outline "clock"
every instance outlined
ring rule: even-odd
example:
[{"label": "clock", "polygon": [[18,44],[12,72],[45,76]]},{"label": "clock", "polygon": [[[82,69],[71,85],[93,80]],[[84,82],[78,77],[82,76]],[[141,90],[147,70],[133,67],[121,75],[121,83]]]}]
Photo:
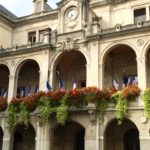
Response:
[{"label": "clock", "polygon": [[78,14],[77,8],[76,7],[73,7],[69,8],[66,12],[66,19],[70,21],[75,20],[77,18]]}]

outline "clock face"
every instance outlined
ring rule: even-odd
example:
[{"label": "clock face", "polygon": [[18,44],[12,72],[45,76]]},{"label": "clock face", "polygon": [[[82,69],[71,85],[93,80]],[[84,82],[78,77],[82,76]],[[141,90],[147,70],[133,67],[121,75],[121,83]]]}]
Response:
[{"label": "clock face", "polygon": [[76,8],[74,7],[71,8],[66,12],[66,16],[67,20],[75,20],[77,17],[78,13]]}]

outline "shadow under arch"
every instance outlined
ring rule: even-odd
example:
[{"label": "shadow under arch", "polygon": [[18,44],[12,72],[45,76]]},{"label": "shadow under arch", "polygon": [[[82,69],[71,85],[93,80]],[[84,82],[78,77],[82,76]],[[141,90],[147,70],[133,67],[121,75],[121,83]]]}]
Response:
[{"label": "shadow under arch", "polygon": [[50,70],[53,70],[56,66],[56,65],[58,62],[60,57],[61,57],[67,52],[79,52],[80,53],[85,57],[86,63],[88,66],[90,63],[90,57],[88,53],[87,54],[86,50],[72,50],[68,51],[59,51],[54,54],[50,60],[49,67],[50,65]]},{"label": "shadow under arch", "polygon": [[107,89],[113,86],[113,82],[115,78],[116,79],[118,84],[118,89],[121,89],[123,84],[123,80],[122,79],[126,80],[125,83],[126,85],[128,83],[128,79],[132,77],[137,77],[137,62],[136,60],[137,56],[135,50],[131,47],[127,45],[123,44],[117,44],[119,45],[114,45],[108,49],[103,54],[101,58],[102,68],[101,73],[102,71],[102,77],[101,81],[102,87]]},{"label": "shadow under arch", "polygon": [[104,131],[104,150],[140,150],[139,133],[139,131],[136,125],[130,120],[126,118],[123,121],[121,125],[118,125],[117,118],[116,120],[115,118],[108,122]]},{"label": "shadow under arch", "polygon": [[3,64],[0,64],[0,96],[4,96],[4,94],[7,98],[8,94],[9,84],[9,79],[10,71],[7,65]]},{"label": "shadow under arch", "polygon": [[34,58],[23,58],[25,59],[21,59],[17,64],[15,67],[14,71],[13,72],[14,75],[18,76],[19,73],[21,68],[22,68],[22,66],[28,62],[34,62],[38,67],[40,72],[41,68],[41,66],[38,60]]},{"label": "shadow under arch", "polygon": [[[81,88],[82,84],[83,86],[86,86],[86,67],[87,61],[84,55],[79,51],[75,50],[70,50],[72,51],[65,51],[58,54],[57,59],[55,56],[55,62],[54,60],[50,67],[51,68],[53,67],[52,71],[50,75],[51,75],[51,81],[53,81],[53,83],[52,84],[54,89],[58,89],[59,87],[59,76],[63,82],[63,84],[65,89],[69,89],[72,88],[73,84],[73,81],[76,80],[77,84],[77,88]],[[58,76],[58,72],[59,70],[59,74]],[[84,82],[84,85],[82,83]]]},{"label": "shadow under arch", "polygon": [[12,143],[13,141],[12,146],[13,146],[12,150],[25,150],[23,149],[30,150],[35,150],[35,141],[36,133],[34,128],[30,123],[28,127],[26,127],[26,126],[22,124],[18,124],[14,129],[12,133]]},{"label": "shadow under arch", "polygon": [[136,48],[130,44],[126,42],[121,42],[123,43],[115,43],[111,44],[105,48],[103,52],[101,54],[100,64],[103,64],[104,63],[106,58],[108,54],[108,53],[112,51],[118,47],[125,46],[123,47],[127,47],[135,53],[136,57],[136,59],[139,55],[139,53],[135,50]]},{"label": "shadow under arch", "polygon": [[4,134],[2,128],[0,126],[0,150],[2,150],[3,144],[3,136]]},{"label": "shadow under arch", "polygon": [[63,126],[59,124],[55,125],[52,130],[52,134],[51,149],[56,150],[57,150],[57,148],[61,150],[65,149],[76,150],[84,150],[84,142],[85,132],[85,128],[80,124],[74,121],[69,121]]}]

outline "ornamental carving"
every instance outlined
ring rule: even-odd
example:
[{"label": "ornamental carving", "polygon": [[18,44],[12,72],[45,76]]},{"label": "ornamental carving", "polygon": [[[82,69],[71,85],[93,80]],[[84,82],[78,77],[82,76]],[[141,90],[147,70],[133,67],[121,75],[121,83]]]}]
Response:
[{"label": "ornamental carving", "polygon": [[78,44],[79,39],[74,39],[68,38],[64,41],[58,42],[57,45],[57,50],[66,51],[74,50],[78,50],[79,48],[79,42]]}]

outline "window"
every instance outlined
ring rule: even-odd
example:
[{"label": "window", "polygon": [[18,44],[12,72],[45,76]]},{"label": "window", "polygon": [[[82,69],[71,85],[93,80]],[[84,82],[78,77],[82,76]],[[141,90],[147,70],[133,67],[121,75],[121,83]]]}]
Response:
[{"label": "window", "polygon": [[36,32],[31,32],[29,33],[28,34],[28,42],[31,43],[35,43],[36,41]]},{"label": "window", "polygon": [[146,21],[146,9],[145,8],[141,8],[141,9],[134,10],[134,23],[137,23],[139,21],[143,22]]},{"label": "window", "polygon": [[45,42],[45,41],[47,37],[48,31],[46,30],[43,30],[39,31],[39,42]]}]

